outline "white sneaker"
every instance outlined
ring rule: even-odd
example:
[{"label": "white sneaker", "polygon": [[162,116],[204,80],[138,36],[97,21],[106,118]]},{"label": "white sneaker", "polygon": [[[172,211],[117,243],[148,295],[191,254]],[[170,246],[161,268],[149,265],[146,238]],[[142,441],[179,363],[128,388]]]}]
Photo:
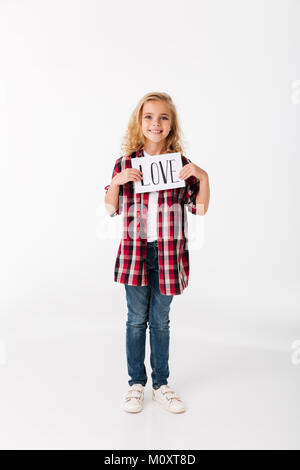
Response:
[{"label": "white sneaker", "polygon": [[133,384],[130,388],[125,397],[125,399],[123,405],[124,410],[128,412],[133,412],[133,413],[142,411],[144,403],[144,386],[141,384]]},{"label": "white sneaker", "polygon": [[185,411],[185,407],[182,401],[172,388],[167,385],[163,385],[156,389],[152,389],[152,399],[160,404],[167,410],[174,413],[180,413]]}]

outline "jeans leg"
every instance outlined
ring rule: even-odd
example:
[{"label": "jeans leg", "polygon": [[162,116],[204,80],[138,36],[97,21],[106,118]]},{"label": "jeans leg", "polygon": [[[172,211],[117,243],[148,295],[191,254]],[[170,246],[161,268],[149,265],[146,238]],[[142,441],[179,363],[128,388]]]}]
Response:
[{"label": "jeans leg", "polygon": [[152,371],[152,385],[154,389],[158,388],[162,385],[168,383],[169,371],[169,354],[170,332],[170,322],[169,318],[170,306],[174,296],[172,295],[162,295],[159,286],[158,250],[156,246],[155,251],[156,255],[153,269],[150,270],[149,275],[151,286],[151,298],[149,310],[149,320],[150,342],[151,349],[150,360]]},{"label": "jeans leg", "polygon": [[137,383],[140,383],[145,386],[147,382],[147,375],[144,362],[145,360],[145,351],[146,333],[148,317],[148,311],[150,299],[150,290],[149,286],[133,286],[125,284],[127,304],[128,308],[128,315],[126,325],[126,349],[128,373],[131,378],[128,382],[130,386]]}]

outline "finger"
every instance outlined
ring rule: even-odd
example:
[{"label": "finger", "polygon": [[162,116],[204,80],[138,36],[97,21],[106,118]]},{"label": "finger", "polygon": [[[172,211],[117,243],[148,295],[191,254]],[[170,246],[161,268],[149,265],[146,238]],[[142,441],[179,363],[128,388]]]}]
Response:
[{"label": "finger", "polygon": [[136,170],[136,171],[131,173],[131,176],[134,177],[140,178],[142,177],[142,173],[140,171]]},{"label": "finger", "polygon": [[191,175],[192,171],[189,169],[184,169],[182,172],[182,173],[184,176],[188,176]]}]

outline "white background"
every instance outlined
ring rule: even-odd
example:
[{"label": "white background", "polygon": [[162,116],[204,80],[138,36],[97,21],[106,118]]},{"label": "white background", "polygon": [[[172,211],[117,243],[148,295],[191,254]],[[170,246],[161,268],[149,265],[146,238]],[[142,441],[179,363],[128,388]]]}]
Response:
[{"label": "white background", "polygon": [[[299,297],[299,225],[300,1],[292,0],[126,1],[67,0],[35,1],[0,0],[0,144],[1,164],[0,197],[1,203],[0,444],[1,448],[100,448],[105,449],[300,448],[299,421],[300,364],[296,341],[300,340]],[[120,408],[128,386],[125,350],[126,303],[124,286],[113,281],[113,268],[121,234],[121,217],[110,218],[104,209],[105,186],[110,183],[112,171],[130,115],[138,100],[149,91],[169,92],[177,108],[184,137],[185,155],[209,173],[211,196],[209,210],[204,217],[188,214],[191,227],[197,226],[200,241],[190,252],[190,282],[183,294],[174,298],[171,313],[170,373],[169,382],[189,408],[183,415],[172,415],[151,402],[151,374],[147,336],[147,382],[144,412],[132,416]]]}]

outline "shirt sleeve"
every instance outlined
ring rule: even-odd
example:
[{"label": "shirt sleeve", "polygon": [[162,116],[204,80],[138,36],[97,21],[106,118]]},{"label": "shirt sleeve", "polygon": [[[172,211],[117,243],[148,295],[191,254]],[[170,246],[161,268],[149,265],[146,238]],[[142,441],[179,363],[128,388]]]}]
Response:
[{"label": "shirt sleeve", "polygon": [[[186,204],[189,212],[196,215],[196,198],[199,192],[200,188],[200,180],[194,176],[191,176],[185,180],[186,182],[186,189],[184,195],[184,204]],[[187,162],[188,163],[192,163],[190,159],[186,158]]]},{"label": "shirt sleeve", "polygon": [[[122,214],[123,210],[123,185],[120,185],[119,188],[119,192],[118,209],[110,215],[112,217]],[[112,174],[112,178],[117,174],[121,172],[122,171],[121,162],[122,157],[121,157],[116,160]],[[110,185],[106,185],[108,186],[105,186],[106,193]]]}]

